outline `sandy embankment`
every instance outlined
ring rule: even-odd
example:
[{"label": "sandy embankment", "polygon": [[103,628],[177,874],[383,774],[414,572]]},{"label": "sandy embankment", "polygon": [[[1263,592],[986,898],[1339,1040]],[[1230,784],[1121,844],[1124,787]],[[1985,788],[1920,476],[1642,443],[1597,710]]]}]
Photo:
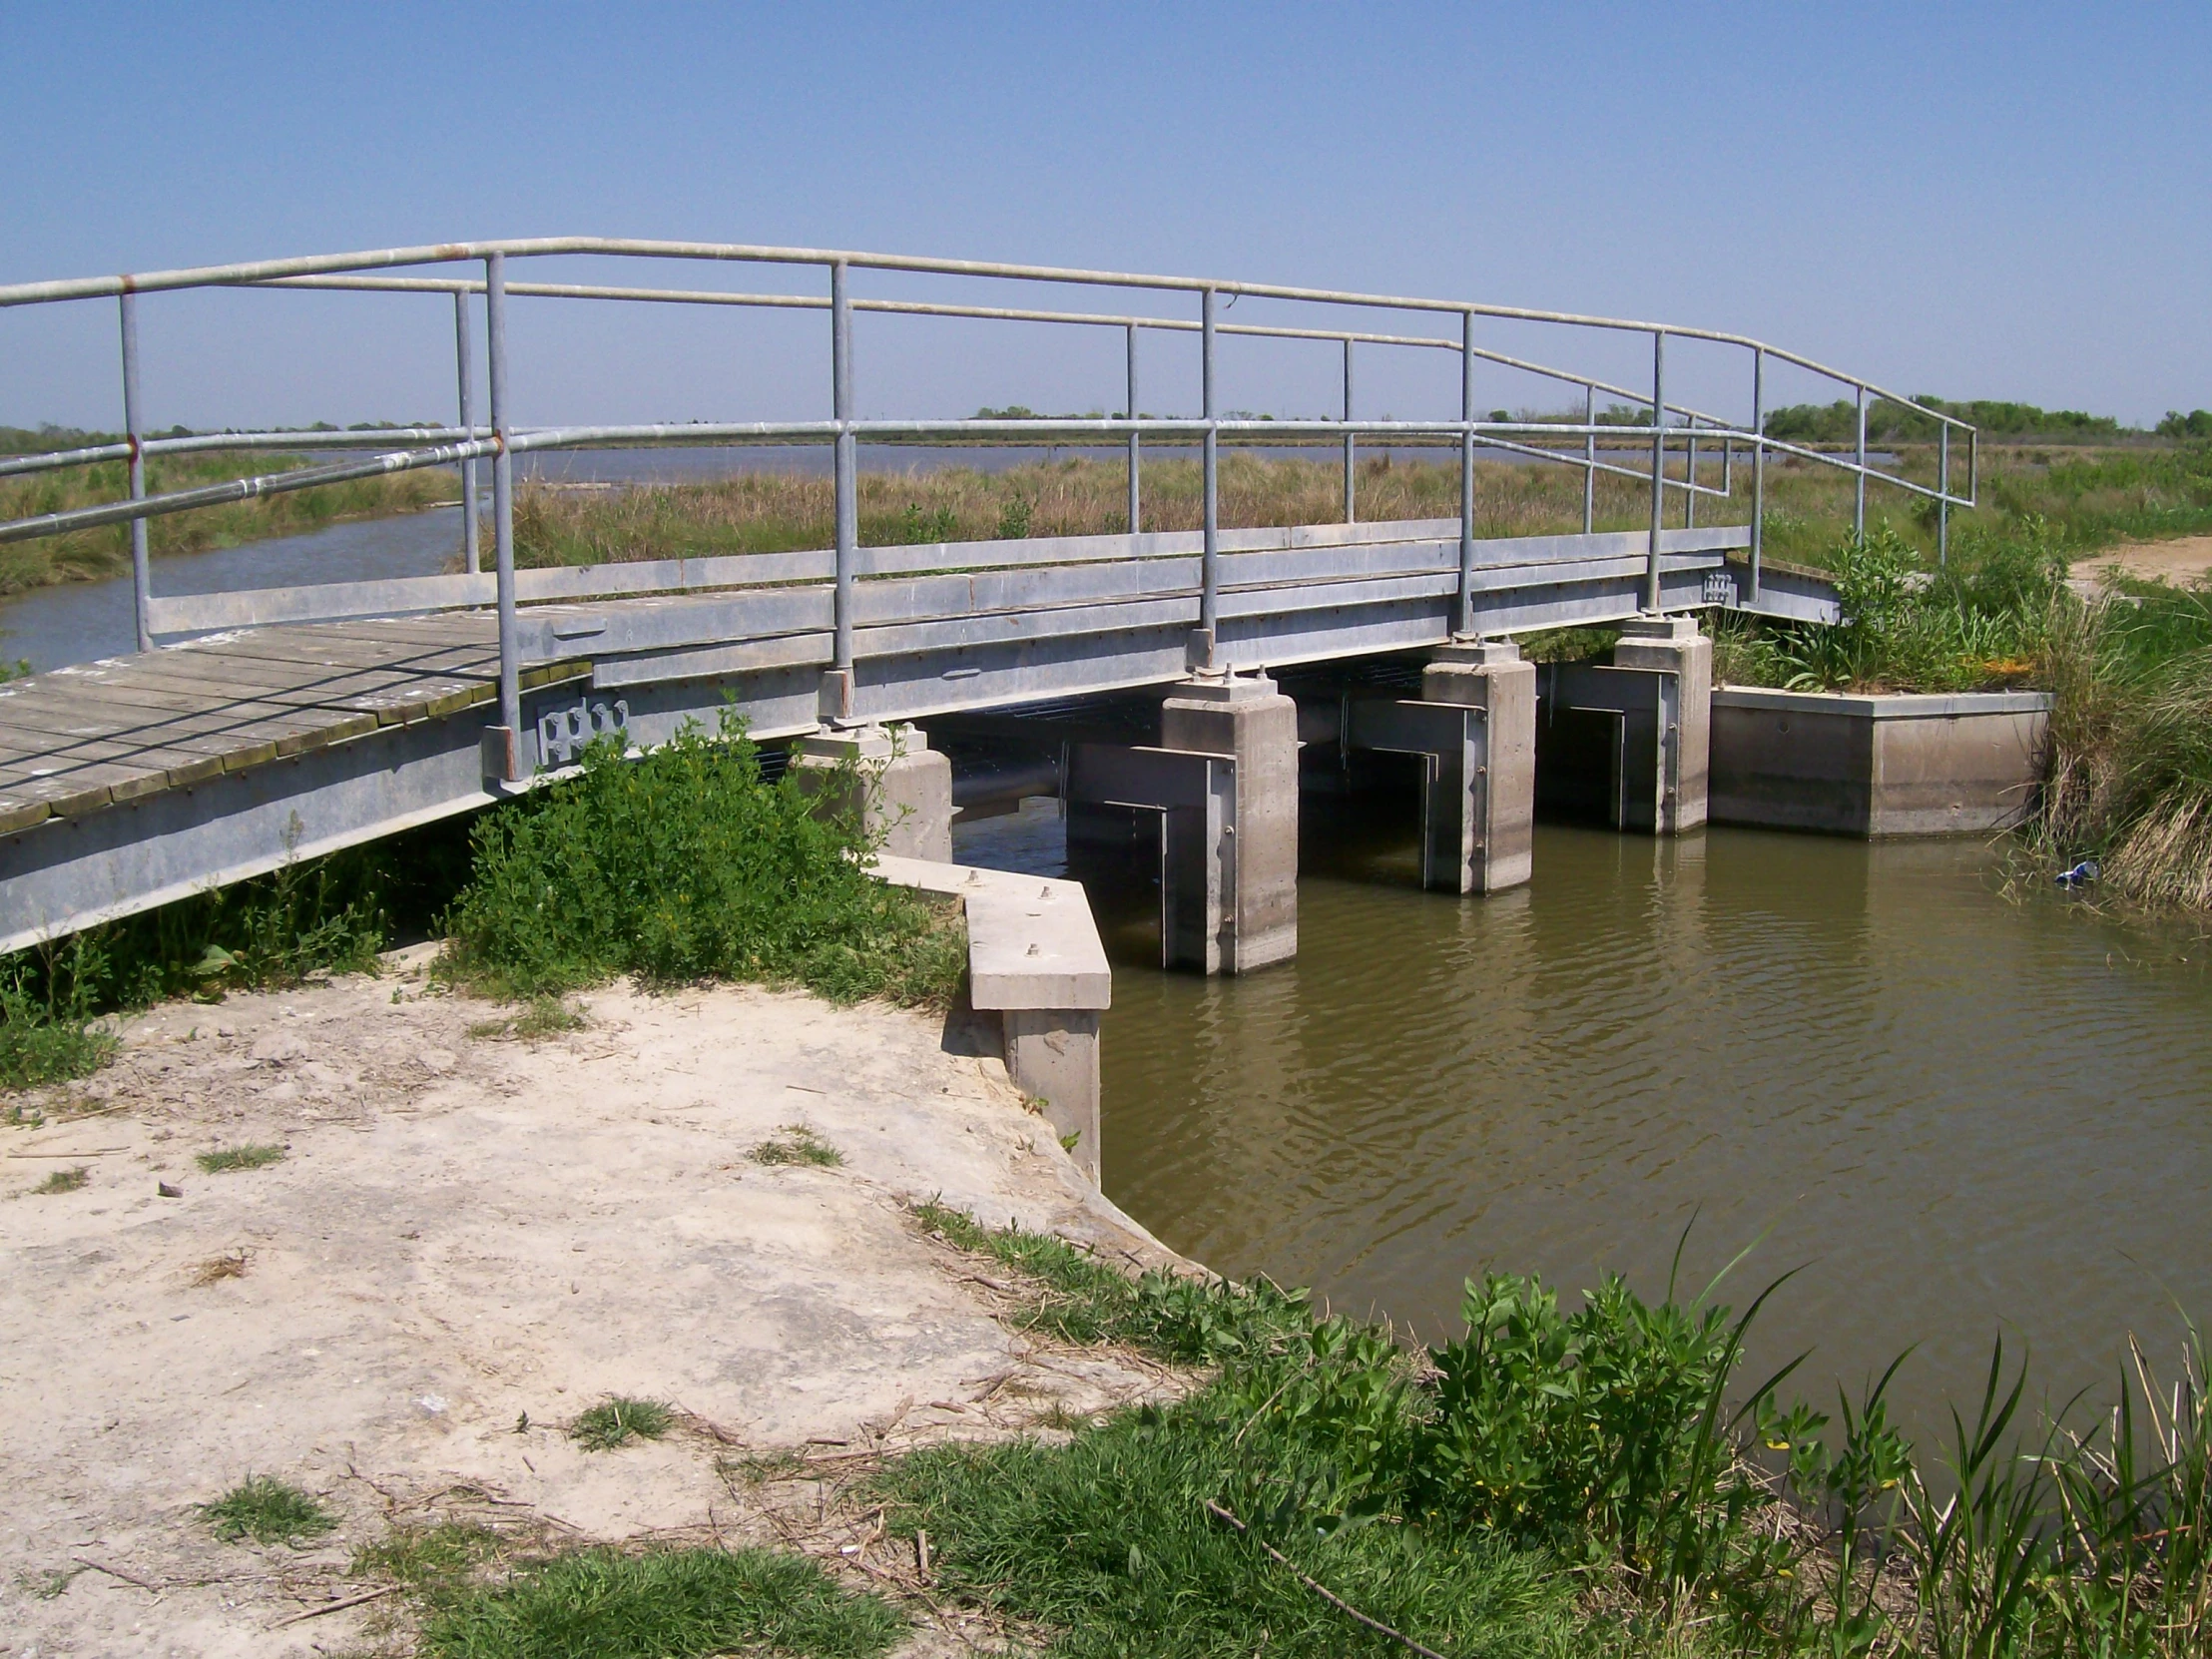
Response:
[{"label": "sandy embankment", "polygon": [[[419,955],[396,973],[210,1005],[172,1004],[131,1025],[119,1063],[78,1093],[103,1114],[0,1131],[0,1320],[8,1426],[0,1453],[0,1653],[300,1654],[357,1647],[380,1605],[281,1622],[363,1591],[344,1571],[351,1549],[398,1523],[456,1510],[585,1538],[772,1535],[759,1493],[730,1472],[732,1456],[836,1441],[866,1449],[949,1433],[1000,1433],[1174,1385],[1133,1357],[1054,1351],[1001,1325],[1002,1297],[909,1223],[899,1201],[926,1198],[1158,1261],[1165,1253],[1088,1188],[994,1059],[978,1058],[937,1018],[737,987],[652,999],[618,987],[590,997],[588,1028],[531,1045],[468,1035],[497,1009],[426,991]],[[215,1542],[196,1508],[251,1473],[272,1473],[318,1492],[344,1521],[332,1538],[300,1551]],[[561,1429],[583,1407],[612,1392],[672,1401],[686,1415],[669,1439],[587,1455]],[[762,1167],[750,1150],[788,1124],[808,1124],[845,1157],[842,1168]],[[283,1161],[257,1170],[204,1174],[197,1153],[254,1141],[282,1143]],[[51,1171],[84,1165],[90,1182],[69,1194],[31,1191]]]},{"label": "sandy embankment", "polygon": [[2161,541],[2119,544],[2071,564],[2069,583],[2084,594],[2094,590],[2106,572],[2116,567],[2125,575],[2142,579],[2159,580],[2181,588],[2212,574],[2212,536],[2193,536]]}]

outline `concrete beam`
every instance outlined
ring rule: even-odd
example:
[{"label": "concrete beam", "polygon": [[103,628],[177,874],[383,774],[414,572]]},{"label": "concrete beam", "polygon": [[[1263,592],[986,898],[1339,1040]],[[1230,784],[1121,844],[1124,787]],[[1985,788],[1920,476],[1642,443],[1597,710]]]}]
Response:
[{"label": "concrete beam", "polygon": [[968,930],[969,1002],[978,1012],[998,1014],[1005,1062],[1014,1085],[1044,1103],[1044,1114],[1079,1166],[1095,1184],[1100,1174],[1099,1013],[1109,1006],[1112,975],[1081,883],[893,855],[878,855],[873,869],[886,882],[955,897],[961,902]]}]

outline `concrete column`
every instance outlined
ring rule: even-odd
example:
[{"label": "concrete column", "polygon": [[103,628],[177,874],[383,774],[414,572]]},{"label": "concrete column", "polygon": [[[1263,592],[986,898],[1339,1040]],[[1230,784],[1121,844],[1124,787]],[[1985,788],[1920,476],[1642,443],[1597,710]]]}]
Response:
[{"label": "concrete column", "polygon": [[1165,904],[1168,960],[1215,972],[1245,973],[1293,957],[1297,950],[1298,763],[1296,704],[1264,676],[1199,677],[1178,687],[1162,706],[1161,749],[1227,757],[1234,761],[1234,808],[1225,816],[1206,807],[1172,807],[1166,812]]},{"label": "concrete column", "polygon": [[[858,812],[867,830],[883,835],[881,850],[894,855],[943,862],[950,861],[951,776],[949,758],[930,749],[923,734],[909,726],[819,733],[797,740],[790,763],[802,790],[820,797],[825,811]],[[839,766],[855,763],[847,782],[837,784]]]},{"label": "concrete column", "polygon": [[1663,711],[1659,733],[1659,796],[1653,829],[1657,834],[1681,833],[1707,823],[1712,676],[1712,643],[1700,633],[1694,616],[1642,617],[1626,623],[1614,653],[1615,668],[1655,671],[1672,676],[1674,694]]},{"label": "concrete column", "polygon": [[1511,641],[1445,645],[1422,671],[1423,701],[1483,710],[1483,756],[1470,775],[1456,780],[1441,777],[1429,793],[1426,827],[1431,870],[1457,872],[1455,889],[1446,880],[1435,883],[1463,893],[1493,891],[1527,882],[1531,876],[1535,779],[1536,672]]}]

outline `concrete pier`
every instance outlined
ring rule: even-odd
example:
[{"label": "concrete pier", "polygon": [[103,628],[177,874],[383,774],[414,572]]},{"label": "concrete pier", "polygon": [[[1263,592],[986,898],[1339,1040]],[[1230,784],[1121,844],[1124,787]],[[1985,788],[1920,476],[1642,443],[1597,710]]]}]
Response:
[{"label": "concrete pier", "polygon": [[1710,766],[1711,645],[1690,618],[1641,618],[1626,624],[1610,664],[1542,664],[1537,680],[1540,699],[1538,797],[1546,809],[1593,816],[1617,829],[1672,835],[1705,824]]},{"label": "concrete pier", "polygon": [[1180,685],[1161,707],[1161,750],[1229,758],[1233,763],[1233,787],[1226,821],[1209,823],[1203,809],[1169,809],[1164,879],[1169,959],[1213,973],[1252,971],[1296,955],[1299,786],[1296,704],[1265,675],[1198,678]]},{"label": "concrete pier", "polygon": [[1657,733],[1657,794],[1651,829],[1658,833],[1678,833],[1700,827],[1707,821],[1710,760],[1710,708],[1712,688],[1712,643],[1701,634],[1695,616],[1639,618],[1625,624],[1614,654],[1615,670],[1643,670],[1671,676],[1675,684],[1668,718]]},{"label": "concrete pier", "polygon": [[1493,891],[1527,882],[1531,876],[1535,784],[1536,672],[1510,640],[1444,646],[1422,672],[1422,697],[1425,702],[1481,710],[1481,754],[1451,789],[1441,777],[1430,791],[1424,828],[1433,853],[1428,861],[1440,874],[1447,860],[1433,855],[1450,848],[1453,881],[1430,880],[1432,886],[1463,893]]},{"label": "concrete pier", "polygon": [[[803,790],[818,796],[828,811],[858,811],[868,830],[882,832],[881,851],[894,855],[948,863],[951,857],[950,825],[953,814],[950,764],[945,756],[930,749],[924,735],[910,726],[817,733],[794,742],[791,764]],[[838,768],[849,761],[855,767],[847,782],[838,783]]]}]

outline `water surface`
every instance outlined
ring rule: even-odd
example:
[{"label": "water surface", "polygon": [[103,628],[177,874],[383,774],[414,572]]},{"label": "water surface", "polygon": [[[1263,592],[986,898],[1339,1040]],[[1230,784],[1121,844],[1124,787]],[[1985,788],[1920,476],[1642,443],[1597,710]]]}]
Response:
[{"label": "water surface", "polygon": [[[1610,1269],[1655,1295],[1694,1216],[1684,1275],[1700,1282],[1743,1245],[1765,1237],[1729,1289],[1738,1306],[1778,1272],[1804,1267],[1761,1319],[1754,1365],[1812,1349],[1810,1391],[1826,1397],[1919,1343],[1900,1383],[1910,1415],[1926,1428],[1941,1395],[1977,1395],[1993,1337],[2031,1347],[2043,1386],[2109,1390],[2126,1332],[2136,1330],[2162,1363],[2175,1358],[2178,1325],[2168,1293],[2199,1315],[2212,1311],[2212,1255],[2204,1219],[2212,1184],[2212,986],[2191,943],[2109,927],[2055,902],[2009,903],[1996,892],[1993,850],[1973,840],[1877,843],[1717,829],[1670,841],[1544,825],[1528,888],[1464,900],[1417,891],[1410,833],[1308,814],[1297,961],[1247,978],[1209,980],[1118,959],[1103,1048],[1105,1184],[1111,1196],[1172,1246],[1225,1272],[1313,1285],[1341,1309],[1386,1316],[1430,1339],[1456,1327],[1461,1280],[1486,1265],[1580,1287]],[[994,838],[1048,868],[1056,819],[963,828],[963,854],[989,856]],[[1141,952],[1143,925],[1109,902],[1116,937]]]}]

